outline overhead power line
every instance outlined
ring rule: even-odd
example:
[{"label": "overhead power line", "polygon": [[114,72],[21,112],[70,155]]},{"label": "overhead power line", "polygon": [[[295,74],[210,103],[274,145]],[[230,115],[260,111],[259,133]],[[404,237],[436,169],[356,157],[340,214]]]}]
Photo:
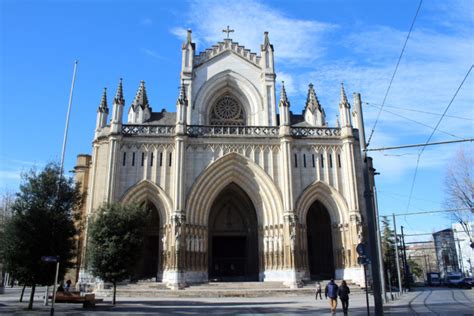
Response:
[{"label": "overhead power line", "polygon": [[[389,108],[398,109],[405,111],[407,111],[419,113],[433,115],[438,116],[442,116],[442,113],[438,113],[427,111],[419,110],[403,107],[396,106],[390,105],[385,105],[385,108]],[[453,115],[445,115],[445,117],[448,117],[463,120],[474,121],[474,119],[473,118],[457,116]],[[381,104],[370,102],[363,102],[367,105],[372,106],[379,107],[382,105]]]},{"label": "overhead power line", "polygon": [[[463,85],[466,80],[471,72],[471,71],[474,66],[474,65],[471,65],[471,66],[460,84],[457,89],[443,113],[432,132],[428,138],[425,145],[429,143],[434,134],[438,128],[445,115],[449,109]],[[422,147],[418,155],[414,175],[412,180],[410,192],[406,210],[408,211],[411,203],[411,197],[413,193],[415,183],[417,175],[420,160],[426,146],[422,146]]]},{"label": "overhead power line", "polygon": [[406,47],[408,41],[414,26],[417,17],[420,10],[422,4],[422,0],[420,0],[416,13],[413,19],[402,49],[395,68],[390,81],[387,89],[380,109],[378,113],[369,137],[367,143],[367,147],[369,146],[380,116],[386,100],[388,96],[390,90],[395,76],[397,72],[398,68]]},{"label": "overhead power line", "polygon": [[370,149],[366,149],[366,151],[382,151],[400,149],[406,148],[423,147],[437,145],[466,142],[473,142],[474,138],[470,138],[468,139],[452,140],[448,141],[444,141],[428,143],[416,144],[403,145],[387,147],[376,148]]},{"label": "overhead power line", "polygon": [[472,210],[469,208],[455,208],[453,209],[438,210],[430,211],[425,211],[406,213],[394,213],[393,215],[397,217],[398,216],[420,215],[423,214],[430,214],[439,213],[452,212],[466,210]]},{"label": "overhead power line", "polygon": [[[407,120],[417,124],[432,129],[434,127],[427,124],[421,122],[402,115],[386,109],[383,109],[383,112],[384,111],[391,114],[396,116]],[[454,134],[441,130],[438,129],[438,131],[450,136],[461,139],[463,138]],[[372,104],[367,104],[374,107],[380,108],[382,107]]]}]

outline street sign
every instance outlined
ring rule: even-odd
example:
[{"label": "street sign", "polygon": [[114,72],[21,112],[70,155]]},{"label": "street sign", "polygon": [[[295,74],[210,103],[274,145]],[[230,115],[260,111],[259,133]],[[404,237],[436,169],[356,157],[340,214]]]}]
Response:
[{"label": "street sign", "polygon": [[370,263],[370,259],[367,257],[363,256],[359,256],[357,259],[358,264],[361,265],[366,265]]},{"label": "street sign", "polygon": [[359,243],[356,248],[357,253],[361,256],[366,256],[367,254],[366,248],[366,244],[364,243]]},{"label": "street sign", "polygon": [[47,262],[58,262],[59,260],[59,256],[42,256],[41,259],[42,261]]}]

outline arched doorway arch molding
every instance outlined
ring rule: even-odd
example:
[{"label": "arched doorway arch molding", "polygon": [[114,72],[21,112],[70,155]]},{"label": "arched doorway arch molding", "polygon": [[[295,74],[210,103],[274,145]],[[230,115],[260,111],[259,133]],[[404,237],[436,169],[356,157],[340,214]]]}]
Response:
[{"label": "arched doorway arch molding", "polygon": [[126,204],[135,202],[138,203],[145,203],[150,202],[154,204],[158,212],[159,216],[160,223],[164,224],[169,222],[169,218],[168,214],[170,214],[172,209],[172,203],[166,192],[157,185],[148,180],[143,180],[128,189],[123,195],[119,201],[122,204]]},{"label": "arched doorway arch molding", "polygon": [[320,201],[325,207],[329,213],[332,223],[342,223],[348,221],[348,206],[346,201],[342,195],[335,189],[329,186],[325,183],[321,181],[317,181],[306,188],[297,200],[296,207],[296,212],[300,223],[304,223],[308,212],[312,204],[316,201]]},{"label": "arched doorway arch molding", "polygon": [[263,100],[257,88],[245,77],[231,70],[225,70],[215,75],[204,83],[197,92],[193,106],[192,111],[198,111],[198,120],[197,124],[204,125],[209,124],[209,117],[211,110],[217,99],[226,93],[230,94],[237,99],[242,106],[246,115],[245,121],[247,125],[259,125],[258,119],[256,115],[263,106]]},{"label": "arched doorway arch molding", "polygon": [[205,169],[197,179],[191,188],[188,197],[186,210],[187,214],[187,222],[190,224],[207,226],[211,207],[219,193],[231,183],[235,183],[248,195],[256,210],[258,222],[260,226],[272,225],[283,222],[283,217],[280,211],[283,209],[282,202],[281,193],[267,173],[259,166],[253,162],[239,154],[235,153],[230,153],[217,160]]}]

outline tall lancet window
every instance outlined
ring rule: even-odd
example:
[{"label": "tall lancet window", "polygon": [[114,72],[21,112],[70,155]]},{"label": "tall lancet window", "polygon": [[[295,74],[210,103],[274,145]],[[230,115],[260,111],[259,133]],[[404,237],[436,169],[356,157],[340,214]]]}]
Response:
[{"label": "tall lancet window", "polygon": [[210,125],[243,125],[245,124],[243,108],[237,100],[229,94],[225,94],[216,101],[211,110],[210,117]]}]

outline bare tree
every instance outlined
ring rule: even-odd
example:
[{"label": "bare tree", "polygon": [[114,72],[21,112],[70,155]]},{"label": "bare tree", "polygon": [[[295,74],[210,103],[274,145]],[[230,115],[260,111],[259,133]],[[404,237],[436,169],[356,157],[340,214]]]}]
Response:
[{"label": "bare tree", "polygon": [[446,192],[446,203],[449,208],[454,209],[452,215],[462,228],[469,238],[471,243],[471,248],[473,245],[473,232],[471,231],[469,223],[473,221],[474,207],[474,171],[473,146],[470,146],[466,149],[461,147],[448,165],[445,182]]}]

